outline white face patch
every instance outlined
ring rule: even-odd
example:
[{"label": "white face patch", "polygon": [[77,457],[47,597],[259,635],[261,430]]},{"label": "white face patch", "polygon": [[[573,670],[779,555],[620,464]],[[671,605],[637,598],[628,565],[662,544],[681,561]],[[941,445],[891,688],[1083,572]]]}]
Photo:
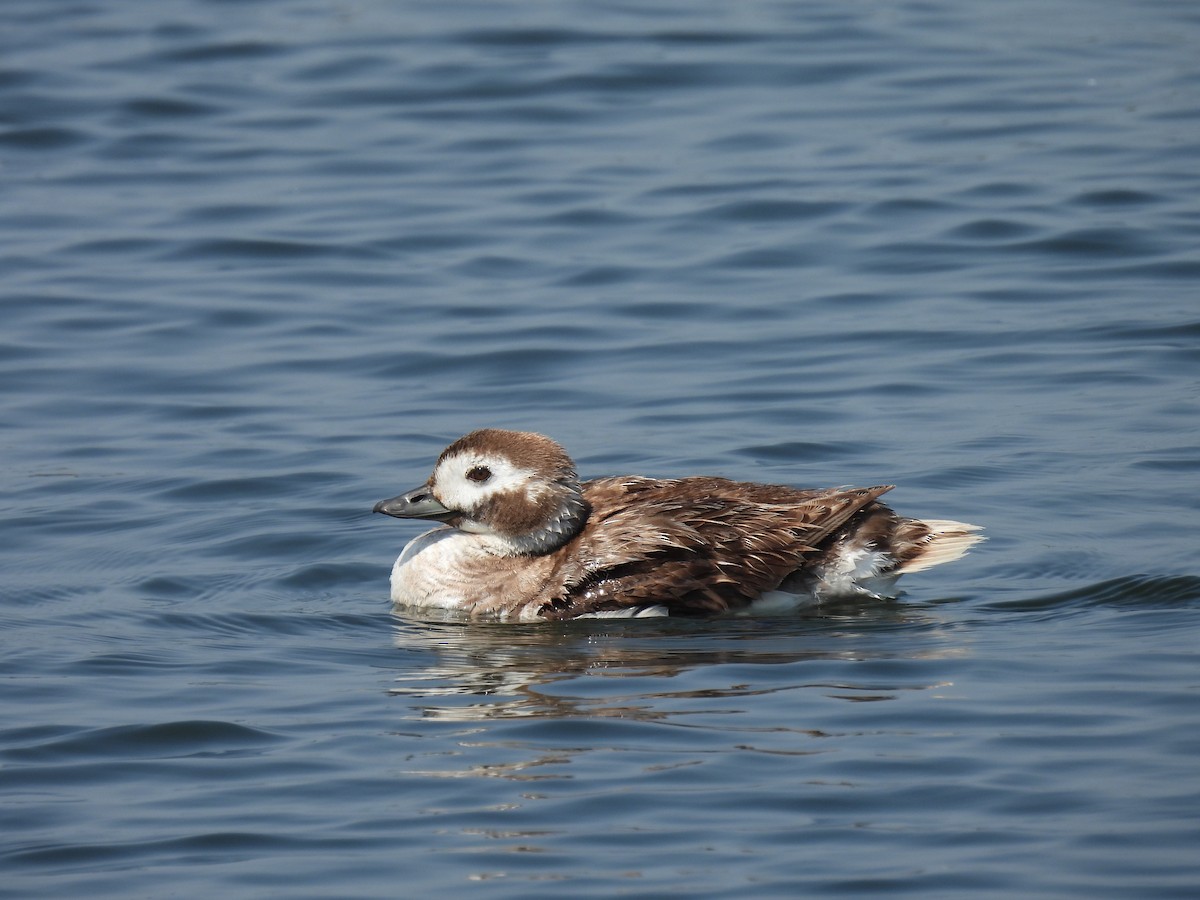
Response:
[{"label": "white face patch", "polygon": [[571,468],[545,465],[520,454],[509,454],[500,449],[468,446],[456,449],[437,462],[430,484],[433,495],[443,506],[461,515],[452,521],[457,530],[486,538],[486,552],[500,556],[547,553],[568,541],[582,528],[589,512],[578,482]]},{"label": "white face patch", "polygon": [[[536,496],[537,474],[532,470],[519,467],[503,456],[466,452],[443,459],[436,468],[432,479],[434,496],[447,508],[470,515],[484,503],[499,494],[521,496],[532,502]],[[491,530],[481,526],[471,528],[472,522],[459,525],[463,530],[485,532]]]}]

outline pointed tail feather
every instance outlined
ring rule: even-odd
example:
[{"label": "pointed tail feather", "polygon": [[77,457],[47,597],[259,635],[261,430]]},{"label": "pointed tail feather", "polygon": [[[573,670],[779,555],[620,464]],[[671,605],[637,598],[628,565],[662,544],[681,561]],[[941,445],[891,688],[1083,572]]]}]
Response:
[{"label": "pointed tail feather", "polygon": [[951,520],[923,520],[921,524],[927,528],[929,533],[920,543],[919,548],[900,565],[896,569],[896,573],[907,573],[920,571],[961,558],[971,547],[986,539],[978,533],[982,529],[978,526]]}]

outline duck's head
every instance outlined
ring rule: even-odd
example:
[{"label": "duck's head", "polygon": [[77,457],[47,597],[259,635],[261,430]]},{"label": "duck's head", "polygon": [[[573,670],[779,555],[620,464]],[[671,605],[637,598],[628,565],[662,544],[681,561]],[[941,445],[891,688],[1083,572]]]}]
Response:
[{"label": "duck's head", "polygon": [[428,481],[416,489],[376,504],[373,511],[400,518],[418,518],[443,522],[465,532],[489,536],[488,545],[502,555],[540,555],[559,548],[578,533],[586,521],[589,511],[572,461],[559,444],[540,434],[481,428],[451,443],[441,454]]}]

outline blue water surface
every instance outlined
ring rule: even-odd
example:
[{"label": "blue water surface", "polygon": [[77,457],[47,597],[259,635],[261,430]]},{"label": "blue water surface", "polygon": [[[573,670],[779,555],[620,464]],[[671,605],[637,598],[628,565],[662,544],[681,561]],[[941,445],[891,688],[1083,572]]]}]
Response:
[{"label": "blue water surface", "polygon": [[[379,3],[366,0],[6,0],[0,21],[0,897],[950,897],[1193,898],[1200,883],[1200,73],[1200,8],[1183,0],[1036,3],[534,2]],[[781,618],[509,625],[417,622],[389,610],[387,571],[415,527],[369,514],[374,502],[421,483],[444,444],[480,425],[537,429],[565,443],[585,476],[710,474],[807,486],[892,483],[900,512],[979,523],[990,539],[962,561],[910,577],[898,602],[839,605]]]}]

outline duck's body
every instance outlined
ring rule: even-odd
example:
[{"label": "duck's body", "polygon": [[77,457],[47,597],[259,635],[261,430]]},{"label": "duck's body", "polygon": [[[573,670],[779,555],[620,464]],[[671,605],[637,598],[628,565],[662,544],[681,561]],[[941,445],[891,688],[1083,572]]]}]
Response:
[{"label": "duck's body", "polygon": [[887,596],[899,575],[958,558],[980,539],[977,527],[957,522],[906,520],[876,500],[892,486],[852,489],[807,490],[705,477],[662,480],[631,476],[578,482],[572,461],[558,444],[540,435],[487,429],[468,434],[444,450],[427,485],[376,505],[375,511],[403,518],[429,518],[448,523],[411,541],[394,564],[390,593],[395,604],[516,621],[538,621],[612,615],[703,615],[841,596]]}]

